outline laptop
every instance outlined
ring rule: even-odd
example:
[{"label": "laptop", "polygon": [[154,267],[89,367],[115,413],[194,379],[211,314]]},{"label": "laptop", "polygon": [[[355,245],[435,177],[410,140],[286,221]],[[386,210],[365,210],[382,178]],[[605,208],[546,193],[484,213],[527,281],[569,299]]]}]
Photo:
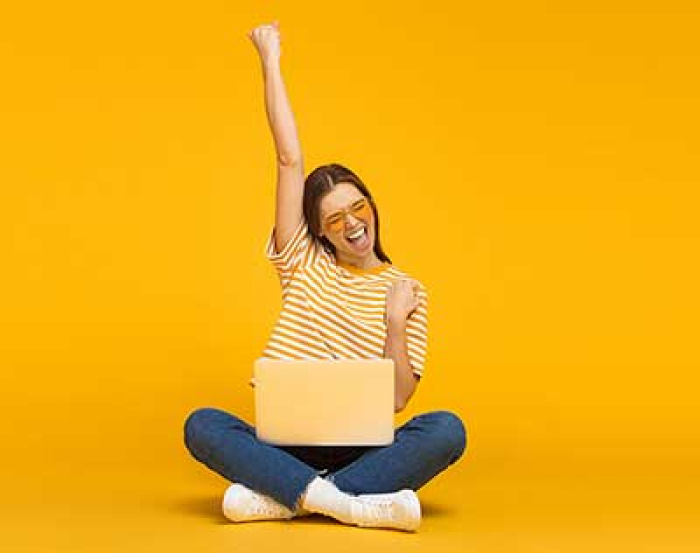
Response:
[{"label": "laptop", "polygon": [[292,446],[380,446],[394,443],[394,361],[389,359],[343,360],[277,360],[261,358],[254,361],[254,378],[255,426],[257,438],[273,445]]}]

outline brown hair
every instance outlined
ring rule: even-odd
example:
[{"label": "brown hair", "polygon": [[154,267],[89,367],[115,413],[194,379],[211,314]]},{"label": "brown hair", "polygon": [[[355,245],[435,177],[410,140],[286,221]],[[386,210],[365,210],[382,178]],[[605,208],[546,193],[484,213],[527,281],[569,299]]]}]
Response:
[{"label": "brown hair", "polygon": [[324,248],[335,256],[335,248],[327,238],[320,236],[321,223],[320,218],[320,205],[322,198],[340,182],[346,182],[354,185],[369,201],[375,220],[375,237],[374,252],[381,261],[391,263],[390,259],[382,249],[380,241],[380,228],[377,208],[369,190],[357,175],[349,169],[339,164],[334,163],[317,167],[305,179],[303,203],[303,212],[308,225],[310,234],[315,238],[320,241]]}]

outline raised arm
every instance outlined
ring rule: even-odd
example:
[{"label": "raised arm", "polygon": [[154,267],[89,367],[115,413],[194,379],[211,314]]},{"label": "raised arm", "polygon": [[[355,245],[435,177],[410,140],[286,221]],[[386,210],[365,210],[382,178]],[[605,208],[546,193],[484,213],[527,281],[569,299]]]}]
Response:
[{"label": "raised arm", "polygon": [[268,122],[273,136],[276,151],[277,167],[277,178],[275,220],[275,251],[280,252],[291,238],[294,231],[303,219],[303,208],[304,173],[302,153],[295,122],[282,77],[280,65],[280,35],[278,21],[271,24],[260,25],[248,33],[259,54],[264,78],[265,104]]}]

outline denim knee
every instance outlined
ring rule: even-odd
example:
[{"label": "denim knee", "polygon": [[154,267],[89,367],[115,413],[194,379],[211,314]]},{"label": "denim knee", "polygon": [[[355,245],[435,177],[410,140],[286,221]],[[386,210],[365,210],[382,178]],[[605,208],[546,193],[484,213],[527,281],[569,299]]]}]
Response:
[{"label": "denim knee", "polygon": [[198,437],[201,437],[211,426],[211,421],[219,415],[219,410],[209,407],[199,408],[190,413],[187,418],[184,425],[184,438],[185,444],[190,451],[196,450],[198,445]]},{"label": "denim knee", "polygon": [[461,457],[466,449],[467,438],[465,426],[460,417],[451,411],[442,410],[440,411],[435,411],[429,414],[431,419],[435,421],[441,438],[441,443],[447,450],[451,452],[450,463],[453,463]]}]

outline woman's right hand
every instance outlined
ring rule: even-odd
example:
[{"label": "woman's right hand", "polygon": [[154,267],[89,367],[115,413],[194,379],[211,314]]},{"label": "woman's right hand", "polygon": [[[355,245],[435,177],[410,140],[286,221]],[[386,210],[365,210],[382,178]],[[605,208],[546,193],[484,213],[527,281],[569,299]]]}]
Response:
[{"label": "woman's right hand", "polygon": [[270,62],[274,62],[279,61],[281,51],[280,46],[281,41],[278,21],[275,21],[271,24],[261,24],[246,34],[253,43],[257,50],[263,64]]}]

